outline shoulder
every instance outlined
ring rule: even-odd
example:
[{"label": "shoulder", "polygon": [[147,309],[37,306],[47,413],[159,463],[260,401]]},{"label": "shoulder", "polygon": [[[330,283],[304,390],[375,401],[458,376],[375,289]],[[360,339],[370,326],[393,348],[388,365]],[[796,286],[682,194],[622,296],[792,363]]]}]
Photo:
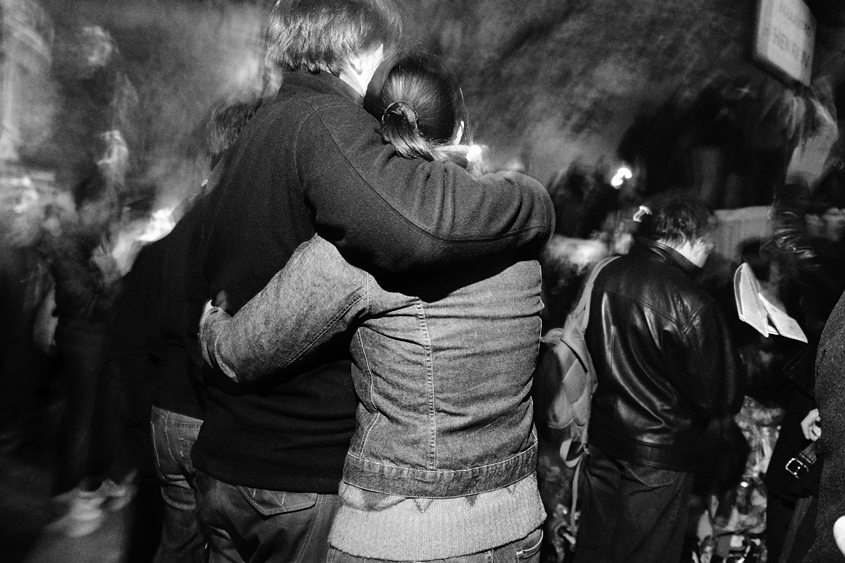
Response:
[{"label": "shoulder", "polygon": [[257,128],[263,132],[258,135],[272,135],[283,129],[289,136],[285,143],[294,142],[298,150],[303,150],[310,154],[316,150],[315,145],[327,149],[336,148],[345,152],[361,138],[381,141],[377,134],[378,121],[361,106],[347,97],[326,93],[313,92],[303,93],[299,92],[289,96],[281,96],[273,102],[264,116],[259,113],[254,119]]},{"label": "shoulder", "polygon": [[[266,106],[268,115],[277,116],[288,114],[298,116],[304,119],[312,115],[330,112],[348,112],[352,115],[365,115],[373,119],[359,103],[349,97],[332,92],[319,91],[305,88],[293,88],[287,89],[283,87],[275,99]],[[256,117],[261,116],[261,110]]]},{"label": "shoulder", "polygon": [[693,279],[679,267],[659,257],[643,254],[623,256],[609,264],[598,275],[595,283],[596,289],[621,296],[676,319],[690,318],[717,306],[715,302],[707,293],[697,286]]},{"label": "shoulder", "polygon": [[685,289],[692,281],[677,267],[658,256],[647,252],[624,255],[606,265],[596,278],[596,287],[620,291],[628,290],[638,292],[663,288],[668,290],[674,288]]},{"label": "shoulder", "polygon": [[247,130],[260,131],[268,129],[278,131],[278,126],[283,126],[285,131],[290,131],[291,125],[304,123],[321,113],[346,112],[353,114],[356,110],[365,111],[350,99],[334,94],[310,91],[306,89],[282,89],[274,99],[265,103],[247,125]]}]

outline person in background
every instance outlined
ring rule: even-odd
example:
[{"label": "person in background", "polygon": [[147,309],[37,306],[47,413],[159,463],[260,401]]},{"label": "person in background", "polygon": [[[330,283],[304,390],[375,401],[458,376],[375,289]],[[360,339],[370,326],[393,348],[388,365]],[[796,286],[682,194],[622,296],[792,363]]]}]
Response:
[{"label": "person in background", "polygon": [[592,399],[589,452],[586,469],[582,514],[575,550],[575,562],[678,562],[686,533],[689,499],[704,433],[709,421],[738,413],[743,401],[743,371],[719,305],[695,283],[693,278],[704,264],[713,246],[709,239],[714,225],[712,214],[698,202],[669,199],[647,218],[646,237],[638,238],[630,252],[604,267],[595,280],[585,338],[599,381]]},{"label": "person in background", "polygon": [[[379,64],[401,37],[401,15],[391,0],[281,0],[273,7],[269,28],[270,57],[286,71],[277,97],[262,106],[220,162],[222,173],[204,204],[203,241],[198,256],[206,300],[225,288],[233,313],[255,295],[287,263],[298,246],[318,232],[349,261],[397,287],[418,282],[422,288],[447,289],[481,272],[476,266],[501,267],[520,253],[540,249],[553,228],[553,210],[548,195],[539,183],[518,173],[487,175],[476,180],[466,169],[447,161],[403,158],[376,133],[380,122],[362,108],[363,97]],[[356,398],[351,379],[348,346],[341,342],[324,350],[284,378],[269,378],[262,384],[239,386],[218,372],[205,375],[208,402],[202,427],[192,451],[201,524],[211,549],[211,561],[323,561],[327,555],[329,526],[339,506],[338,485],[355,423]]]},{"label": "person in background", "polygon": [[119,276],[117,265],[106,250],[104,237],[117,215],[116,197],[102,171],[97,168],[75,191],[76,214],[62,226],[62,233],[52,238],[49,252],[50,268],[55,284],[55,315],[58,319],[55,331],[55,339],[66,401],[61,423],[52,492],[54,510],[57,516],[50,528],[74,537],[89,534],[98,528],[105,518],[101,508],[105,497],[94,492],[103,482],[112,457],[107,426],[113,422],[101,416],[110,411],[110,382],[103,379],[111,342],[109,329]]},{"label": "person in background", "polygon": [[[150,247],[153,255],[159,256],[158,263],[151,259],[157,291],[149,295],[143,309],[157,311],[155,323],[151,326],[150,351],[156,359],[157,388],[152,398],[151,424],[156,466],[164,508],[161,542],[155,557],[155,563],[185,562],[199,563],[206,560],[205,541],[199,531],[194,486],[196,473],[191,460],[191,451],[201,428],[207,397],[202,383],[201,358],[192,341],[186,341],[185,336],[190,330],[185,324],[199,315],[203,303],[188,299],[191,258],[200,244],[202,209],[201,195],[168,235]],[[205,141],[212,170],[254,114],[257,104],[253,101],[226,101],[212,109],[206,130]]]},{"label": "person in background", "polygon": [[[536,481],[537,445],[530,392],[540,333],[540,275],[538,261],[526,257],[494,276],[459,289],[434,302],[382,289],[371,275],[345,262],[335,247],[317,235],[299,247],[283,270],[233,318],[219,308],[211,310],[201,325],[203,349],[212,364],[236,381],[254,384],[311,359],[323,346],[352,331],[353,380],[359,398],[356,431],[346,458],[338,512],[329,537],[331,562],[420,561],[514,560],[538,561],[544,513]],[[376,107],[382,108],[381,136],[403,157],[455,162],[467,168],[470,148],[458,144],[464,128],[458,87],[432,59],[411,55],[398,61],[388,74]]]},{"label": "person in background", "polygon": [[0,354],[0,456],[16,457],[32,438],[31,418],[36,405],[35,396],[46,375],[44,370],[46,348],[40,349],[33,337],[38,325],[40,309],[48,297],[52,282],[44,260],[39,249],[44,238],[42,225],[46,219],[45,206],[36,190],[29,188],[9,197],[0,199],[0,313],[4,319],[0,331],[0,340],[3,344]]}]

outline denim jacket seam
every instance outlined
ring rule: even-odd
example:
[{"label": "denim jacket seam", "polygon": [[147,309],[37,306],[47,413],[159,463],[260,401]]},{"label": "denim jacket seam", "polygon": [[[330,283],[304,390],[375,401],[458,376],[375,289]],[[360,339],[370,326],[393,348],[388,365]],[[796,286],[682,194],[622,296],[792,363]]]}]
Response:
[{"label": "denim jacket seam", "polygon": [[[355,338],[358,339],[361,350],[361,355],[365,363],[366,374],[368,379],[370,395],[370,401],[372,402],[376,415],[369,424],[361,441],[360,448],[362,459],[369,436],[374,429],[381,416],[381,411],[376,403],[376,396],[374,386],[374,380],[367,356],[362,336],[360,332],[356,332]],[[349,455],[353,455],[350,448]]]},{"label": "denim jacket seam", "polygon": [[314,349],[317,344],[329,329],[348,314],[362,299],[366,299],[360,287],[353,292],[348,303],[341,308],[315,333],[313,337],[309,339],[289,358],[279,367],[283,369],[294,363]]},{"label": "denim jacket seam", "polygon": [[437,467],[437,441],[436,434],[437,430],[434,379],[431,336],[429,330],[423,300],[415,298],[415,307],[417,311],[418,329],[421,334],[421,342],[423,346],[426,375],[426,391],[428,407],[427,417],[429,421],[428,428],[428,438],[427,465],[432,469]]},{"label": "denim jacket seam", "polygon": [[[368,382],[370,399],[376,414],[368,425],[360,444],[360,449],[361,455],[363,455],[370,435],[381,417],[381,411],[377,404],[375,389],[375,383],[361,332],[358,330],[355,334],[355,339],[357,339],[365,365],[358,368],[366,375]],[[365,274],[364,279],[364,284],[367,303],[365,308],[367,315],[372,315],[373,293],[375,289],[374,279],[370,274]]]},{"label": "denim jacket seam", "polygon": [[365,314],[368,316],[372,315],[373,294],[374,282],[374,278],[368,273],[363,273],[364,281],[364,288],[366,303],[364,310]]}]

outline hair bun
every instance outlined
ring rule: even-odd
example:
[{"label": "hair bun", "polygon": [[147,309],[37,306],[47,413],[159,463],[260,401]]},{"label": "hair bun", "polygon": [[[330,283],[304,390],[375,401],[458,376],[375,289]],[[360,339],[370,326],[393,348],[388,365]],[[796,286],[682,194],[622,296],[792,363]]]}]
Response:
[{"label": "hair bun", "polygon": [[397,116],[408,124],[416,126],[418,119],[418,114],[412,105],[404,101],[397,101],[389,104],[385,110],[381,120],[383,124],[387,115],[393,115]]}]

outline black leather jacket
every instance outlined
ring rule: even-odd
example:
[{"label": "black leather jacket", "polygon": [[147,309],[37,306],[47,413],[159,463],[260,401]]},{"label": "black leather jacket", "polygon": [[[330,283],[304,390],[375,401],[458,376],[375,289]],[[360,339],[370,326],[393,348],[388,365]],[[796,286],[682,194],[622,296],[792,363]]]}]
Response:
[{"label": "black leather jacket", "polygon": [[738,412],[743,402],[744,372],[733,346],[724,317],[716,302],[696,285],[693,278],[699,269],[670,247],[652,241],[640,240],[629,254],[609,264],[597,277],[593,290],[586,340],[596,369],[598,385],[593,397],[589,432],[590,444],[607,454],[627,462],[679,471],[694,471],[705,428],[709,420]]}]

